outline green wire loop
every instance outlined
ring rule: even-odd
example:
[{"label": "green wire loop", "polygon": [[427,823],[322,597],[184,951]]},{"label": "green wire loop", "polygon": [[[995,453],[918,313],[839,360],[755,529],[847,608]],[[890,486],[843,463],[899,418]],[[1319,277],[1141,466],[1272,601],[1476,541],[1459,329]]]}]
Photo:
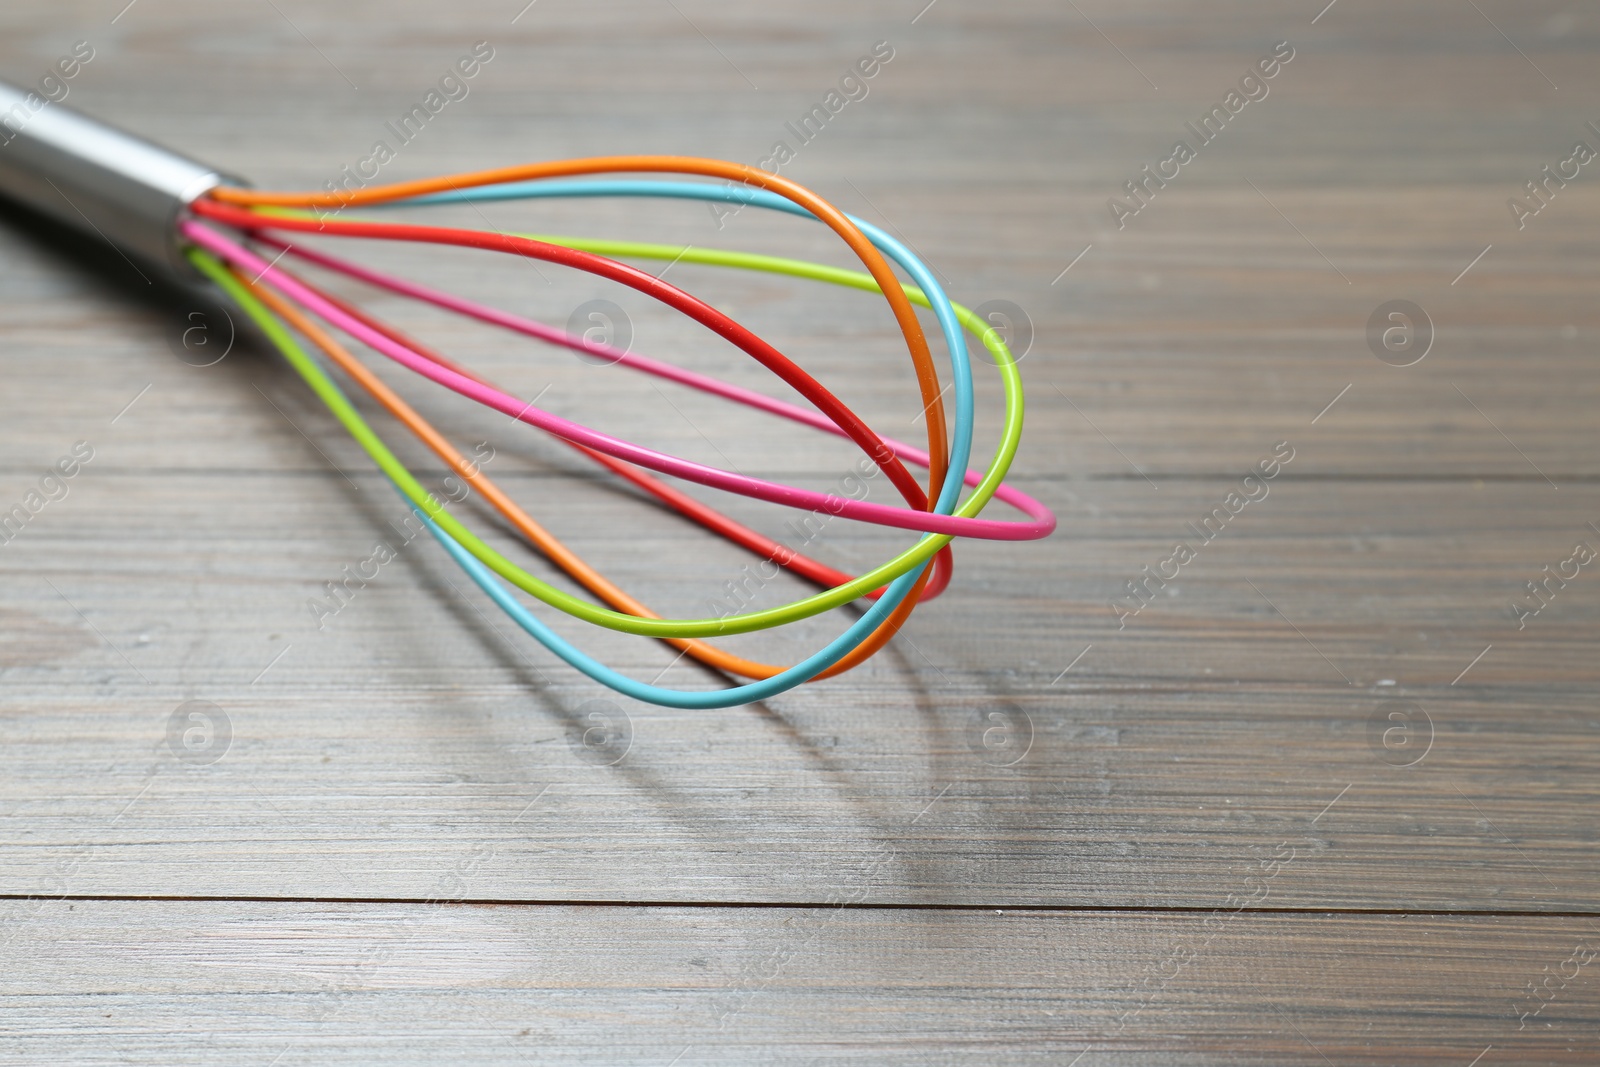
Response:
[{"label": "green wire loop", "polygon": [[[186,254],[195,267],[221,287],[260,328],[374,462],[400,489],[402,494],[486,566],[518,588],[566,614],[617,631],[654,638],[699,638],[750,632],[788,624],[842,606],[890,582],[928,560],[953,539],[949,534],[925,534],[915,545],[850,582],[779,607],[721,618],[649,619],[602,608],[564,592],[525,571],[478,538],[421,485],[278,318],[211,254],[191,247]],[[881,294],[882,290],[870,274],[800,260],[727,250],[557,236],[515,235],[609,256],[678,261],[788,275]],[[1007,409],[1000,439],[992,464],[969,497],[952,512],[958,517],[977,517],[1004,481],[1021,441],[1024,406],[1023,388],[1016,364],[997,330],[963,305],[951,303],[959,322],[986,346],[1000,372]],[[906,297],[919,306],[932,307],[921,288],[902,282]],[[262,214],[316,218],[312,213],[286,209],[263,209]]]}]

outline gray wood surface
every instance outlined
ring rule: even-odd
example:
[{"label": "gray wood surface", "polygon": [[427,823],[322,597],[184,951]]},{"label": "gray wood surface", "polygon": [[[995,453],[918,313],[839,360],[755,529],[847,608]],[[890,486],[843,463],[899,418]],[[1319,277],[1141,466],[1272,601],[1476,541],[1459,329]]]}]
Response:
[{"label": "gray wood surface", "polygon": [[[1593,1062],[1597,1051],[1596,574],[1586,566],[1520,627],[1510,605],[1582,540],[1600,550],[1594,163],[1519,229],[1505,203],[1581,139],[1600,148],[1599,14],[1565,3],[1105,4],[621,2],[269,3],[16,3],[0,14],[0,77],[30,83],[78,39],[95,45],[68,102],[270,185],[312,188],[336,174],[478,39],[496,58],[384,173],[397,178],[561,156],[666,150],[755,162],[877,40],[896,56],[785,172],[911,242],[964,303],[1012,300],[1031,321],[1028,424],[1016,482],[1059,510],[1062,531],[1041,545],[960,544],[955,585],[877,659],[847,676],[733,712],[675,712],[614,697],[511,632],[432,545],[417,542],[321,630],[305,601],[393,532],[404,506],[279,360],[246,342],[214,367],[186,366],[170,348],[194,299],[149,286],[112,252],[7,214],[0,235],[0,512],[81,440],[95,457],[0,555],[0,1062],[1001,1063]],[[827,488],[855,461],[844,445],[674,391],[674,414],[647,383],[401,303],[340,290],[555,411],[702,461]],[[661,611],[695,616],[748,558],[640,502],[557,445],[377,368],[457,440],[494,445],[493,475],[591,560]],[[888,316],[864,296],[679,263],[671,276],[777,342],[886,432],[914,439],[919,400]],[[568,273],[464,253],[364,247],[351,252],[556,324],[596,295],[624,305],[640,351],[776,391],[730,348],[623,291]],[[704,206],[606,201],[444,211],[460,224],[725,246],[848,262],[819,229],[746,211],[719,230]],[[1119,231],[1105,204],[1281,40],[1296,51],[1256,100]],[[1113,603],[1282,440],[1295,458],[1150,604],[1120,622]],[[564,633],[633,675],[687,688],[717,683],[660,645],[556,621]],[[1367,318],[1397,298],[1426,309],[1434,343],[1415,366],[1387,366],[1368,349]],[[834,522],[813,547],[832,564],[863,568],[907,539]],[[803,657],[842,625],[834,618],[726,643],[776,660]],[[171,716],[189,700],[213,703],[226,737],[197,755],[172,744]],[[628,727],[628,745],[596,754],[574,740],[597,705]],[[785,514],[719,498],[728,511],[779,537]],[[516,543],[475,501],[465,507],[508,552]],[[432,482],[443,472],[393,433]]]},{"label": "gray wood surface", "polygon": [[[1591,1057],[1573,1037],[1597,1026],[1594,999],[1574,990],[1591,979],[1600,941],[1574,918],[1397,914],[1143,913],[807,908],[512,907],[220,902],[102,902],[92,906],[46,903],[11,947],[19,959],[0,980],[0,996],[17,1061],[43,1061],[69,1040],[117,1055],[116,1062],[413,1063],[870,1063],[1157,1063],[1467,1063],[1476,1055],[1523,1063],[1586,1063]],[[1579,975],[1533,999],[1523,989],[1547,967]]]}]

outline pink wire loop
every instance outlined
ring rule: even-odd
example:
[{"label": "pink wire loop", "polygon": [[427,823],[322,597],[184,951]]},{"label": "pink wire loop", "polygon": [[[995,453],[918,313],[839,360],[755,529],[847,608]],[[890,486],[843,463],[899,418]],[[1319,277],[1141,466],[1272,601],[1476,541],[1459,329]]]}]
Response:
[{"label": "pink wire loop", "polygon": [[[847,439],[847,433],[821,414],[746,388],[602,343],[588,341],[554,327],[380,271],[262,234],[255,238],[264,244],[288,251],[290,255],[400,295],[406,296],[547,342],[602,357],[607,363],[650,375],[714,395]],[[1052,512],[1028,494],[1002,483],[994,497],[1036,520],[1048,520],[1052,530],[1055,524]],[[880,437],[900,459],[927,469],[929,463],[928,452],[890,437]],[[982,482],[983,471],[970,469],[964,474],[964,484],[973,488]]]},{"label": "pink wire loop", "polygon": [[[1046,536],[1055,528],[1055,518],[1046,507],[1025,494],[1001,486],[996,496],[1022,511],[1033,521],[1018,523],[921,512],[806,490],[726,471],[648,449],[560,417],[437,364],[353,318],[312,289],[211,228],[189,220],[179,226],[187,238],[275,288],[353,338],[411,370],[467,398],[554,435],[640,466],[710,487],[798,509],[820,511],[854,520],[914,531],[997,540],[1031,540]],[[651,360],[625,355],[635,368],[811,425],[841,433],[823,417],[739,387]],[[376,284],[552,343],[567,344],[565,333],[519,317],[358,267]],[[927,453],[884,439],[890,449],[907,460],[927,466]],[[975,485],[983,476],[968,470],[964,484]]]}]

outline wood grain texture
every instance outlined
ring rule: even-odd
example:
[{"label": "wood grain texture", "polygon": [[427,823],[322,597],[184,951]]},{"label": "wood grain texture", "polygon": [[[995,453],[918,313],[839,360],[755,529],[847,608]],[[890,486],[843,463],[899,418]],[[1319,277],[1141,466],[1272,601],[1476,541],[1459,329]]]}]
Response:
[{"label": "wood grain texture", "polygon": [[[1600,1022],[1599,941],[1588,919],[1428,915],[909,911],[828,907],[791,909],[526,907],[187,902],[43,905],[12,945],[20,960],[0,980],[0,1000],[12,1038],[0,1048],[0,1063],[38,1062],[58,1040],[117,1050],[116,1062],[181,1064],[279,1056],[279,1064],[383,1062],[698,1064],[961,1064],[1094,1063],[1465,1064],[1489,1047],[1502,1063],[1554,1064],[1591,1062],[1574,1037]],[[1571,974],[1531,997],[1524,988],[1547,970]]]},{"label": "wood grain texture", "polygon": [[[403,505],[281,363],[248,338],[215,367],[186,366],[171,348],[197,298],[148,284],[110,250],[6,213],[0,229],[0,512],[80,440],[95,458],[0,554],[0,1060],[35,1063],[66,1038],[79,1062],[581,1062],[688,1063],[1404,1063],[1591,1062],[1596,1058],[1595,937],[1600,579],[1587,567],[1520,619],[1512,606],[1581,540],[1600,549],[1594,309],[1600,200],[1591,164],[1518,229],[1506,200],[1600,130],[1600,15],[1566,3],[1054,3],[762,4],[464,0],[454,4],[73,0],[0,12],[0,77],[30,83],[77,39],[95,44],[69,102],[274,187],[318,186],[356,158],[475,40],[497,49],[480,78],[384,171],[395,179],[542,158],[659,150],[755,161],[877,40],[896,56],[784,172],[914,244],[963,303],[1010,300],[1028,317],[1028,420],[1016,481],[1059,511],[1062,532],[1040,545],[961,544],[955,585],[877,659],[846,677],[734,712],[676,713],[613,697],[512,634],[429,543],[399,544]],[[675,412],[646,383],[408,305],[336,287],[554,411],[698,460],[825,489],[856,460],[844,445],[674,391]],[[494,476],[595,563],[660,611],[699,616],[749,560],[643,503],[558,447],[378,368],[459,441],[492,445]],[[920,402],[890,318],[866,297],[678,263],[671,277],[777,342],[888,434],[915,438]],[[559,325],[594,296],[624,306],[639,350],[762,389],[778,388],[721,342],[619,289],[564,272],[455,252],[360,247],[353,253]],[[604,201],[454,209],[438,217],[467,225],[694,243],[849,262],[821,229],[745,211],[721,227],[703,206]],[[1279,40],[1296,51],[1258,99],[1118,229],[1106,205]],[[1295,452],[1281,474],[1144,605],[1127,594],[1281,441]],[[689,688],[718,682],[660,645],[558,622],[564,633],[635,676]],[[1426,359],[1403,369],[1374,358],[1367,319],[1396,298],[1422,305],[1434,332]],[[401,557],[322,627],[306,601],[382,539]],[[907,539],[832,522],[812,547],[839,567],[866,568]],[[843,625],[827,618],[728,646],[783,661],[803,656]],[[211,703],[226,735],[188,751],[172,718],[190,700]],[[979,455],[994,442],[996,382],[980,372]],[[776,537],[787,515],[736,500],[717,503]],[[579,740],[597,710],[620,728],[599,752]],[[470,502],[491,543],[520,553],[499,522]],[[776,604],[802,587],[779,579],[758,594]],[[443,472],[396,438],[433,483]]]}]

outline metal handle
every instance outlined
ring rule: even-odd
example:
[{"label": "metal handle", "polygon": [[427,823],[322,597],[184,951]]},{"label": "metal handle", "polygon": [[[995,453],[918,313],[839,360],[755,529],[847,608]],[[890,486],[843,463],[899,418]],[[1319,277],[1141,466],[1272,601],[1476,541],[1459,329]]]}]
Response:
[{"label": "metal handle", "polygon": [[193,200],[220,184],[247,184],[217,170],[44,99],[41,95],[0,82],[0,193],[92,236],[96,234],[128,253],[181,278],[193,278],[193,271],[180,253],[176,227],[179,217]]}]

